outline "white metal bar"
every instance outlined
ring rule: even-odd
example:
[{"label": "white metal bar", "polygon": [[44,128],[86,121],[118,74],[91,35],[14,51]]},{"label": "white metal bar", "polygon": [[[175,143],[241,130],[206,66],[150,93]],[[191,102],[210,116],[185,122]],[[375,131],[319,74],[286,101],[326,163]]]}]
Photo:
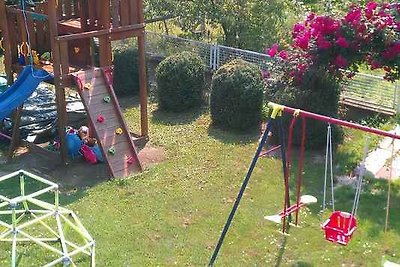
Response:
[{"label": "white metal bar", "polygon": [[[44,242],[59,242],[59,239],[57,238],[35,238],[38,240]],[[31,242],[31,240],[27,238],[17,238],[16,242]],[[7,239],[1,239],[0,237],[0,241],[3,242],[11,242],[14,240],[9,238]]]},{"label": "white metal bar", "polygon": [[16,265],[16,253],[17,237],[17,232],[14,232],[13,238],[12,241],[12,264],[11,262],[12,267],[15,267]]},{"label": "white metal bar", "polygon": [[[28,201],[42,208],[50,210],[55,212],[56,210],[55,205],[45,202],[44,201],[33,198],[29,198]],[[58,212],[60,213],[64,213],[69,214],[73,212],[69,210],[60,206]]]},{"label": "white metal bar", "polygon": [[[81,227],[80,222],[78,223],[75,218],[74,218],[76,225],[72,222],[66,217],[64,215],[60,214],[61,216],[70,227],[71,227],[84,238],[90,241],[94,240],[93,239],[83,226]],[[83,230],[82,228],[83,227]]]},{"label": "white metal bar", "polygon": [[54,212],[50,212],[47,214],[45,214],[39,217],[37,217],[34,219],[24,223],[16,227],[16,228],[19,232],[20,230],[36,223],[47,218],[52,216],[53,214],[54,216]]},{"label": "white metal bar", "polygon": [[1,207],[9,205],[9,204],[11,201],[12,200],[2,195],[0,195],[0,199],[4,201],[5,201],[6,204],[4,206],[4,203],[1,203],[0,206]]},{"label": "white metal bar", "polygon": [[18,233],[24,236],[29,239],[33,242],[53,252],[58,254],[63,255],[62,251],[59,250],[39,240],[38,240],[30,235],[21,230],[19,230]]},{"label": "white metal bar", "polygon": [[0,182],[14,177],[17,176],[22,172],[24,171],[20,170],[18,171],[16,171],[12,173],[5,175],[1,177],[0,178]]},{"label": "white metal bar", "polygon": [[46,188],[45,188],[30,194],[25,196],[20,196],[12,199],[11,201],[14,201],[16,203],[20,203],[22,202],[41,195],[53,190],[57,189],[57,186],[50,186]]},{"label": "white metal bar", "polygon": [[68,254],[68,250],[65,241],[65,237],[63,231],[62,225],[60,220],[60,216],[57,212],[55,216],[56,220],[58,229],[58,233],[60,238],[61,245],[64,255]]},{"label": "white metal bar", "polygon": [[58,188],[58,185],[55,183],[41,177],[38,177],[40,176],[34,174],[27,171],[21,170],[24,174],[33,179],[46,184],[50,186],[54,186],[54,187]]}]

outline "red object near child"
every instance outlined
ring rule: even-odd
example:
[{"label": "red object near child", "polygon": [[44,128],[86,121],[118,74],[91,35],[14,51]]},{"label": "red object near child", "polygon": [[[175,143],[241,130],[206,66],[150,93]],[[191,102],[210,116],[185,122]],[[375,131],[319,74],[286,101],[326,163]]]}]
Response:
[{"label": "red object near child", "polygon": [[91,149],[89,146],[84,144],[84,145],[81,146],[80,151],[82,154],[84,158],[87,162],[91,164],[95,164],[97,163],[97,159],[96,155]]},{"label": "red object near child", "polygon": [[351,214],[351,213],[339,211],[335,211],[330,215],[329,219],[324,222],[321,226],[324,231],[325,229],[325,239],[329,241],[343,245],[347,245],[351,239],[353,234],[357,227],[357,221],[354,215]]}]

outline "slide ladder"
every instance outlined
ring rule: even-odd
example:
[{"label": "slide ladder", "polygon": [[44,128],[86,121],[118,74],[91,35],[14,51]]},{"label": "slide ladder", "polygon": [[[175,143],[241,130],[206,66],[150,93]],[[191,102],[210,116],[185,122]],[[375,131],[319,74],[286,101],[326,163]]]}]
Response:
[{"label": "slide ladder", "polygon": [[78,87],[78,91],[80,95],[88,116],[91,122],[94,133],[103,152],[104,158],[113,177],[126,177],[133,173],[142,171],[142,167],[134,144],[129,133],[129,129],[126,124],[123,117],[118,100],[115,95],[112,84],[112,71],[110,67],[104,68],[94,68],[89,70],[77,72],[72,74]]}]

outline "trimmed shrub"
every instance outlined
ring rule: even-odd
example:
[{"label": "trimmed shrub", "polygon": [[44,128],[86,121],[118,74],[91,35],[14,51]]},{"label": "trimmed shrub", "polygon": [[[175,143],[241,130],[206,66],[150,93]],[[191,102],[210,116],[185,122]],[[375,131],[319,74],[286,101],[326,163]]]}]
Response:
[{"label": "trimmed shrub", "polygon": [[[284,78],[280,79],[274,79],[273,82],[268,82],[266,94],[266,100],[293,107],[331,117],[337,117],[339,105],[340,90],[340,86],[337,80],[323,70],[313,69],[309,69],[304,75],[302,84],[294,87],[287,83]],[[309,119],[307,121],[306,132],[307,136],[306,145],[310,148],[321,148],[325,147],[326,141],[326,133],[327,127],[326,123]],[[333,133],[332,133],[334,142],[340,141],[342,134],[341,128],[332,124]],[[300,144],[301,124],[299,118],[295,130],[294,144]],[[293,116],[284,116],[284,125],[289,128],[290,121]]]},{"label": "trimmed shrub", "polygon": [[255,65],[239,59],[230,62],[219,68],[212,78],[211,92],[210,99],[211,117],[214,125],[227,129],[242,131],[259,125],[262,115],[263,97],[264,83],[262,79],[260,69]]},{"label": "trimmed shrub", "polygon": [[118,45],[113,48],[114,61],[113,84],[116,95],[121,96],[129,94],[137,94],[139,91],[139,76],[138,53],[137,48],[126,45]]},{"label": "trimmed shrub", "polygon": [[168,111],[179,112],[188,110],[192,108],[201,106],[204,102],[205,74],[205,68],[200,58],[196,55],[187,52],[183,52],[166,58],[156,68],[157,93],[160,109]]}]

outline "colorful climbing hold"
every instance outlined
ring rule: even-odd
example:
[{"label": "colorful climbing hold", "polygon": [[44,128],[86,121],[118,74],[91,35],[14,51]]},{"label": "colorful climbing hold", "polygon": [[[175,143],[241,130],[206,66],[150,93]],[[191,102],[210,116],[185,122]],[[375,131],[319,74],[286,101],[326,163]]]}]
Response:
[{"label": "colorful climbing hold", "polygon": [[101,113],[99,116],[98,114],[97,121],[97,122],[102,123],[106,120],[105,119],[103,115]]},{"label": "colorful climbing hold", "polygon": [[116,134],[118,135],[122,135],[123,133],[123,129],[121,128],[117,128],[115,131]]},{"label": "colorful climbing hold", "polygon": [[108,153],[112,155],[115,155],[116,151],[114,146],[113,146],[108,149]]},{"label": "colorful climbing hold", "polygon": [[105,103],[109,103],[111,100],[110,96],[107,95],[106,97],[105,95],[103,99]]},{"label": "colorful climbing hold", "polygon": [[91,83],[87,83],[84,85],[84,89],[90,90],[92,87]]},{"label": "colorful climbing hold", "polygon": [[133,164],[135,161],[134,157],[130,156],[129,156],[127,160],[128,165],[129,164]]}]

